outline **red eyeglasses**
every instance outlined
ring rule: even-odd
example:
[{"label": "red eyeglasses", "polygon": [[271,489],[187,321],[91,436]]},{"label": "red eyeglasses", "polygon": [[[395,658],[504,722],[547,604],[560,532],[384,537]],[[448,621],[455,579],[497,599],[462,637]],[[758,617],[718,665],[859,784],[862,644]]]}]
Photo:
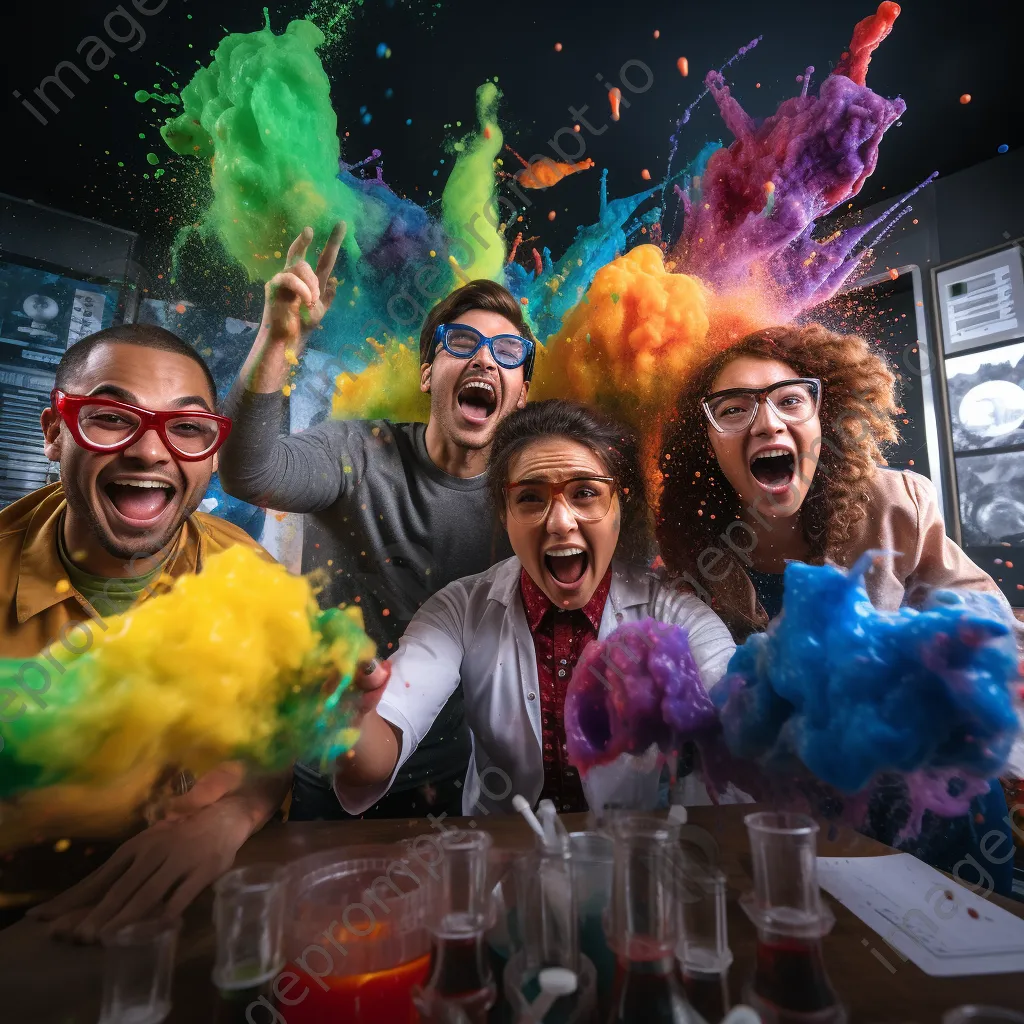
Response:
[{"label": "red eyeglasses", "polygon": [[96,453],[115,453],[130,447],[151,429],[156,431],[167,448],[175,457],[184,461],[199,461],[212,457],[229,435],[232,424],[229,418],[203,411],[152,411],[114,400],[96,396],[69,395],[55,388],[51,394],[51,402],[80,447]]}]

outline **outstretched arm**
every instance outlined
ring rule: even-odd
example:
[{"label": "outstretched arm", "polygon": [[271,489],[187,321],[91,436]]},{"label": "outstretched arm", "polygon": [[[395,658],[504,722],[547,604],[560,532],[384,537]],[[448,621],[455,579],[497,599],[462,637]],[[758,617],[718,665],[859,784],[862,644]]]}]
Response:
[{"label": "outstretched arm", "polygon": [[331,304],[337,283],[331,275],[346,230],[341,222],[333,230],[314,270],[305,258],[313,237],[312,229],[306,227],[289,248],[285,268],[267,283],[263,318],[255,341],[223,408],[233,421],[233,430],[219,454],[219,473],[226,492],[255,504],[284,511],[307,512],[325,508],[336,500],[344,483],[342,465],[351,464],[351,453],[346,449],[347,433],[330,424],[288,437],[285,392],[291,367],[296,365],[310,332],[319,326]]}]

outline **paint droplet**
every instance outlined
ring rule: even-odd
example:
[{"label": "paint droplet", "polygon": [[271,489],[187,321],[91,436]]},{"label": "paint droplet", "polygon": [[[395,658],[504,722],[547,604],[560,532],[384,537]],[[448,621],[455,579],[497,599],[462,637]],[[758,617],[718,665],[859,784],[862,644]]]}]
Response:
[{"label": "paint droplet", "polygon": [[659,39],[660,37],[660,31],[656,29],[653,33],[653,38],[655,39]]},{"label": "paint droplet", "polygon": [[386,617],[390,616],[390,611],[388,608],[384,608],[383,610],[382,608],[382,614],[385,618]]},{"label": "paint droplet", "polygon": [[1002,144],[997,147],[997,152],[1001,154],[1005,154],[1009,150],[1009,146],[1006,144]]},{"label": "paint droplet", "polygon": [[609,90],[608,94],[611,111],[611,117],[613,121],[618,121],[620,117],[621,91],[618,87],[614,87]]},{"label": "paint droplet", "polygon": [[680,73],[683,77],[687,77],[689,72],[688,59],[684,56],[680,56],[677,61],[677,67]]},{"label": "paint droplet", "polygon": [[969,93],[965,93],[960,96],[959,101],[962,105],[966,105],[970,103],[972,98]]},{"label": "paint droplet", "polygon": [[554,49],[557,53],[562,51],[563,47],[562,43],[558,42],[557,41],[554,45]]},{"label": "paint droplet", "polygon": [[978,911],[972,907],[967,909],[968,916],[974,919],[978,919],[979,915]]},{"label": "paint droplet", "polygon": [[550,210],[547,215],[548,221],[553,221],[556,216],[556,211]]},{"label": "paint droplet", "polygon": [[66,594],[70,592],[71,586],[68,579],[59,579],[55,585],[55,591],[59,594]]},{"label": "paint droplet", "polygon": [[641,170],[641,178],[644,180],[651,180],[651,175],[649,169],[645,168]]},{"label": "paint droplet", "polygon": [[64,852],[69,848],[71,844],[69,839],[63,838],[65,839],[59,839],[54,845],[54,851],[58,853]]},{"label": "paint droplet", "polygon": [[279,249],[274,251],[274,256],[276,259],[280,259],[282,257],[282,253]]},{"label": "paint droplet", "polygon": [[770,195],[774,193],[776,188],[775,184],[771,181],[764,182],[764,190],[766,194]]},{"label": "paint droplet", "polygon": [[178,303],[175,307],[175,311],[180,315],[186,313],[186,307],[184,303]]},{"label": "paint droplet", "polygon": [[160,158],[154,153],[151,152],[146,154],[146,159],[149,164],[154,166],[159,164]]},{"label": "paint droplet", "polygon": [[527,297],[526,298],[525,296],[520,299],[520,303],[525,306],[528,305],[529,301]]},{"label": "paint droplet", "polygon": [[890,268],[888,271],[889,278],[893,280],[897,280],[899,276],[899,271],[895,268]]}]

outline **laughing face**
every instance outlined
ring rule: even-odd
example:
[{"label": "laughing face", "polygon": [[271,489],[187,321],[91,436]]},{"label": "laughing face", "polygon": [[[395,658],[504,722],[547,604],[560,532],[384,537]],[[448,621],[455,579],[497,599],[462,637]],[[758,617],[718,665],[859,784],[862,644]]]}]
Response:
[{"label": "laughing face", "polygon": [[[524,523],[507,505],[503,516],[512,548],[529,575],[558,608],[581,609],[591,598],[608,569],[617,545],[620,528],[620,507],[617,493],[612,494],[610,502],[606,501],[608,484],[594,479],[608,476],[607,468],[599,457],[586,446],[562,437],[533,442],[510,463],[510,483],[526,482],[532,485],[518,489],[507,501],[517,501],[523,509],[543,510],[547,491],[545,484],[565,484],[563,495],[554,497],[546,514],[535,523]],[[599,520],[580,519],[570,508],[571,503],[581,509],[608,508]]]},{"label": "laughing face", "polygon": [[[421,389],[431,394],[431,417],[448,443],[469,450],[485,449],[490,446],[500,421],[512,412],[525,405],[529,385],[524,378],[524,366],[509,370],[499,367],[484,344],[469,358],[454,357],[438,344],[433,362],[421,370]],[[511,322],[499,314],[482,310],[472,310],[458,316],[458,322],[474,328],[487,337],[519,333]]]},{"label": "laughing face", "polygon": [[[722,471],[739,496],[744,506],[753,508],[766,517],[788,517],[797,513],[806,497],[816,469],[821,435],[820,420],[817,412],[802,423],[786,422],[762,400],[753,423],[743,431],[720,433],[709,425],[708,436]],[[779,361],[740,355],[726,365],[713,383],[712,393],[735,388],[764,389],[778,382],[800,378],[800,374],[790,366]],[[772,396],[775,401],[786,401],[785,396],[777,392]]]},{"label": "laughing face", "polygon": [[[103,455],[80,448],[57,413],[48,408],[42,415],[46,457],[60,463],[61,479],[68,503],[64,539],[68,551],[82,568],[97,575],[116,577],[143,574],[152,563],[150,559],[173,540],[187,516],[199,506],[216,466],[216,458],[195,462],[177,461],[153,429],[123,451]],[[68,393],[109,398],[156,411],[173,409],[211,411],[215,399],[200,365],[181,355],[138,345],[112,343],[99,345],[67,385]]]}]

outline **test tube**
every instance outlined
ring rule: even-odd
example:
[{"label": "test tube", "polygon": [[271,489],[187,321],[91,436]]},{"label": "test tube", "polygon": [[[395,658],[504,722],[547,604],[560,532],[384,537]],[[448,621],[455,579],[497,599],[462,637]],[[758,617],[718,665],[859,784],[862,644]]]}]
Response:
[{"label": "test tube", "polygon": [[230,871],[215,883],[214,920],[217,938],[216,958],[212,978],[222,995],[258,998],[260,988],[273,979],[283,966],[282,940],[287,871],[275,864],[255,864]]},{"label": "test tube", "polygon": [[104,938],[104,975],[102,1005],[99,1024],[161,1024],[171,1012],[171,988],[177,940],[181,925],[180,920],[153,919],[129,925]]}]

